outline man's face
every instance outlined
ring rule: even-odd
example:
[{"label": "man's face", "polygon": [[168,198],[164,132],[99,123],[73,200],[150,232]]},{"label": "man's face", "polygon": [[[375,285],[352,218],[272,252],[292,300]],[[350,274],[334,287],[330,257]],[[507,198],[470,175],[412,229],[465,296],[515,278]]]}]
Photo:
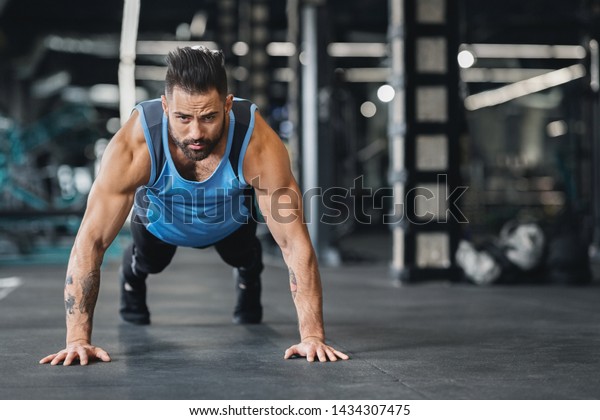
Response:
[{"label": "man's face", "polygon": [[210,156],[223,137],[226,123],[226,116],[231,108],[233,97],[229,94],[224,102],[216,89],[203,94],[189,94],[176,86],[169,97],[162,96],[163,109],[168,118],[168,128],[171,139],[189,160],[200,161]]}]

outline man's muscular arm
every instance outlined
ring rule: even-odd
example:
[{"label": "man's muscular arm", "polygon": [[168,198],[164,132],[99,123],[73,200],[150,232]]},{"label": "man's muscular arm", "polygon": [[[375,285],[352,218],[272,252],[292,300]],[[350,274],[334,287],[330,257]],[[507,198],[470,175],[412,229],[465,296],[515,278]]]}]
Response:
[{"label": "man's muscular arm", "polygon": [[252,184],[257,194],[259,206],[271,233],[281,249],[285,261],[288,267],[291,293],[297,310],[301,342],[287,349],[284,356],[286,359],[296,355],[305,356],[309,362],[317,358],[321,361],[344,359],[348,359],[348,356],[325,344],[325,335],[323,321],[321,281],[316,256],[303,220],[302,195],[291,171],[288,153],[280,139],[257,112],[255,127],[243,165],[244,176]]},{"label": "man's muscular arm", "polygon": [[91,344],[94,311],[100,287],[100,268],[105,252],[122,227],[132,206],[134,194],[137,187],[147,182],[150,174],[150,158],[145,143],[143,132],[136,112],[110,142],[105,152],[99,173],[90,192],[86,210],[72,249],[67,270],[64,292],[67,331],[66,338],[66,348],[42,359],[39,363],[45,363],[70,365],[74,360],[79,359],[81,365],[86,365],[90,359],[99,359],[106,362],[111,360],[106,351]]}]

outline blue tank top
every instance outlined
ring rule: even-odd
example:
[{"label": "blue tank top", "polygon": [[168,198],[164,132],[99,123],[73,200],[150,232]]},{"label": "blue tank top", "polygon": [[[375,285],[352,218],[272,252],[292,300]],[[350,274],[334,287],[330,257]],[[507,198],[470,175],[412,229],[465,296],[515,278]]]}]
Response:
[{"label": "blue tank top", "polygon": [[142,102],[137,107],[151,159],[151,173],[149,182],[136,191],[133,210],[134,220],[140,220],[149,232],[166,243],[178,246],[199,247],[209,246],[228,236],[249,221],[251,205],[248,198],[252,190],[244,178],[242,169],[243,161],[254,126],[256,106],[247,100],[235,98],[229,115],[230,121],[227,137],[226,151],[217,168],[209,178],[200,182],[187,180],[178,173],[170,154],[167,124],[167,117],[163,111],[160,99]]}]

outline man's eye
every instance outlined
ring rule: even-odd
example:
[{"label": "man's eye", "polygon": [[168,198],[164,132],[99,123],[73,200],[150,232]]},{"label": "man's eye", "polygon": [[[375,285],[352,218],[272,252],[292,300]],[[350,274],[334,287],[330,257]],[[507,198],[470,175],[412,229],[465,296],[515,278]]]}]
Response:
[{"label": "man's eye", "polygon": [[215,116],[213,115],[209,116],[204,117],[204,120],[207,121],[213,121],[215,118]]}]

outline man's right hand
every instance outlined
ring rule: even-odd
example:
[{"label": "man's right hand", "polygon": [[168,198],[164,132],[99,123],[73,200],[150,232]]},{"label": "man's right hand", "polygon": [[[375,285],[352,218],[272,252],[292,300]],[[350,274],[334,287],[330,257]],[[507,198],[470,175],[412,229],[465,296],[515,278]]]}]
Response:
[{"label": "man's right hand", "polygon": [[100,347],[93,346],[88,343],[74,343],[68,345],[66,348],[54,354],[49,355],[39,361],[40,364],[44,364],[50,362],[51,365],[56,365],[62,362],[65,366],[70,365],[75,360],[79,360],[80,365],[87,365],[90,360],[98,359],[104,362],[110,362],[111,359],[108,353]]}]

